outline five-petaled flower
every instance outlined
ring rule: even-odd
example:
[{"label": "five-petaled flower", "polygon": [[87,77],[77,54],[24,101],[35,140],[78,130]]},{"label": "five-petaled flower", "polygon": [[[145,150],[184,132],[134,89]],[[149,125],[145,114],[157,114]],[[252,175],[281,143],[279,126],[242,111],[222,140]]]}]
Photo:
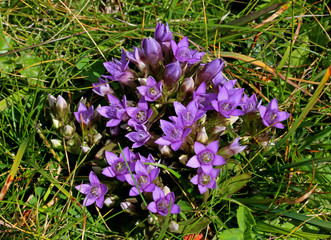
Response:
[{"label": "five-petaled flower", "polygon": [[290,114],[286,112],[278,110],[278,104],[277,99],[272,99],[267,106],[268,107],[262,106],[264,105],[259,106],[259,111],[264,125],[268,127],[271,126],[282,129],[284,128],[284,125],[281,123],[280,122],[285,120],[290,117]]},{"label": "five-petaled flower", "polygon": [[95,173],[92,170],[89,175],[89,178],[90,184],[82,184],[75,187],[77,190],[84,194],[86,194],[86,196],[83,202],[83,206],[87,206],[92,205],[95,201],[96,205],[100,208],[102,208],[104,201],[104,197],[108,190],[108,188],[105,184],[101,184],[98,178]]},{"label": "five-petaled flower", "polygon": [[81,101],[78,108],[78,112],[74,112],[75,117],[78,123],[85,125],[89,125],[93,122],[92,121],[94,114],[94,108],[92,104],[89,108],[89,110]]},{"label": "five-petaled flower", "polygon": [[158,187],[157,186],[153,192],[153,197],[154,201],[150,203],[147,207],[147,209],[153,213],[157,213],[163,216],[165,216],[169,213],[169,209],[171,214],[177,214],[181,211],[178,205],[174,204],[175,196],[173,192],[169,192],[166,196],[165,193]]},{"label": "five-petaled flower", "polygon": [[216,189],[217,186],[215,178],[217,177],[220,171],[219,169],[215,169],[213,168],[205,170],[201,169],[203,168],[198,168],[197,175],[196,175],[189,181],[195,185],[198,185],[198,187],[200,194],[206,193],[207,189]]}]

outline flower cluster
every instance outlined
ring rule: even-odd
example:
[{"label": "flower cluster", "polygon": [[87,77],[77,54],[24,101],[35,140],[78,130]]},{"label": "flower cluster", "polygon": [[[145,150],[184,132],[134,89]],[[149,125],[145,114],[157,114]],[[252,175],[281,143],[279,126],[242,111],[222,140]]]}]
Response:
[{"label": "flower cluster", "polygon": [[[169,165],[178,159],[188,168],[191,183],[197,186],[200,193],[204,194],[208,189],[216,189],[220,169],[230,158],[248,147],[239,143],[241,133],[252,136],[262,131],[267,131],[269,127],[284,128],[282,122],[290,116],[288,112],[279,111],[276,98],[264,107],[255,94],[248,96],[244,93],[244,89],[236,87],[237,81],[227,79],[223,72],[225,64],[221,58],[206,63],[206,53],[191,49],[187,36],[176,42],[167,24],[157,23],[154,36],[143,39],[140,47],[134,47],[132,51],[121,50],[121,58],[103,64],[108,73],[100,78],[98,83],[93,83],[93,91],[108,103],[101,106],[88,108],[81,102],[78,107],[78,111],[73,114],[86,136],[97,136],[95,124],[104,120],[108,131],[103,128],[102,137],[115,143],[127,144],[122,151],[103,151],[108,164],[102,171],[103,176],[122,182],[129,186],[128,193],[130,197],[142,194],[150,199],[147,209],[162,216],[179,213],[181,209],[175,203],[176,198],[174,192],[164,191],[166,183],[162,181],[162,172],[158,164]],[[103,198],[108,189],[101,183],[92,171],[90,177],[90,184],[83,184],[75,188],[87,195],[84,201],[85,207],[96,201],[98,207],[102,206]],[[50,108],[62,119],[66,108],[62,97],[55,98],[50,96]],[[90,147],[98,142],[84,138],[80,147]],[[150,153],[147,158],[142,155],[148,151],[160,159],[157,164]],[[233,126],[242,122],[243,127],[238,129]],[[116,92],[111,88],[117,84]],[[123,206],[133,205],[126,202]]]}]

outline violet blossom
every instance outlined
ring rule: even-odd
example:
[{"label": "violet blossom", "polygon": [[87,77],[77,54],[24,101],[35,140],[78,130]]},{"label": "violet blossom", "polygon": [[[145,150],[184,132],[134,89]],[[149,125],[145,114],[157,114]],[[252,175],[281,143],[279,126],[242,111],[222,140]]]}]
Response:
[{"label": "violet blossom", "polygon": [[148,109],[148,104],[145,99],[144,97],[140,98],[140,99],[138,103],[138,107],[127,107],[126,110],[127,114],[131,117],[128,122],[128,125],[132,126],[141,125],[147,123],[148,119],[149,119],[153,112],[153,110],[152,109]]},{"label": "violet blossom", "polygon": [[[105,155],[107,162],[110,166],[106,167],[102,172],[102,174],[108,177],[116,177],[119,181],[124,182],[125,180],[125,175],[129,173],[125,160],[127,160],[131,171],[134,171],[134,165],[133,163],[129,163],[130,155],[130,151],[128,147],[127,147],[123,149],[123,153],[122,152],[118,158],[116,154],[108,151],[105,151]],[[121,154],[124,154],[124,158],[123,155]]]},{"label": "violet blossom", "polygon": [[143,51],[139,48],[134,46],[132,52],[127,52],[127,56],[131,62],[133,62],[138,68],[142,73],[145,73],[147,71],[147,67],[148,63],[146,59],[146,57]]},{"label": "violet blossom", "polygon": [[158,187],[157,186],[153,192],[153,199],[154,201],[150,203],[147,207],[148,210],[153,213],[157,213],[163,216],[167,216],[169,209],[171,214],[177,214],[181,211],[179,206],[176,204],[174,204],[175,196],[173,192],[169,192],[166,196],[165,193]]},{"label": "violet blossom", "polygon": [[90,125],[92,122],[94,114],[94,108],[92,104],[89,108],[89,110],[81,101],[78,108],[78,112],[74,112],[74,115],[78,123],[85,125]]},{"label": "violet blossom", "polygon": [[[139,194],[138,187],[140,191],[141,192],[153,192],[156,186],[153,182],[158,175],[161,169],[157,168],[153,169],[149,172],[148,171],[145,165],[144,165],[139,161],[137,161],[135,165],[135,174],[133,174],[133,179],[131,175],[132,174],[126,174],[125,177],[126,180],[132,187],[129,193],[129,196],[135,196],[139,195]],[[138,188],[136,187],[135,182],[137,183]]]},{"label": "violet blossom", "polygon": [[245,94],[244,94],[241,106],[244,113],[255,113],[257,112],[262,100],[261,99],[259,103],[258,104],[256,95],[254,93],[250,98]]},{"label": "violet blossom", "polygon": [[166,86],[171,87],[176,83],[178,82],[183,73],[182,70],[181,66],[178,60],[174,62],[169,64],[165,66],[165,70],[163,75],[163,79]]},{"label": "violet blossom", "polygon": [[131,132],[125,135],[128,138],[133,142],[132,148],[137,148],[142,146],[149,140],[151,136],[147,129],[145,125],[135,125],[135,132]]},{"label": "violet blossom", "polygon": [[136,79],[136,73],[128,67],[130,61],[126,61],[126,54],[124,50],[122,48],[121,61],[115,59],[111,62],[106,62],[105,61],[104,66],[111,75],[112,76],[104,75],[102,77],[110,79],[114,81],[119,81],[125,84],[126,85],[134,85],[133,81]]},{"label": "violet blossom", "polygon": [[170,145],[173,150],[176,151],[180,148],[183,142],[187,135],[191,132],[191,128],[185,129],[184,130],[184,126],[182,116],[179,116],[174,123],[171,123],[167,121],[160,119],[161,128],[164,132],[164,136],[156,140],[155,143],[161,145]]},{"label": "violet blossom", "polygon": [[111,119],[106,123],[107,128],[108,127],[114,127],[119,125],[119,124],[126,115],[126,97],[124,94],[123,99],[123,103],[118,99],[114,96],[110,94],[108,94],[108,99],[110,103],[110,106],[104,106],[97,109],[97,112],[104,117]]},{"label": "violet blossom", "polygon": [[197,154],[190,158],[186,165],[187,166],[192,168],[196,168],[201,167],[205,172],[209,173],[211,168],[214,166],[217,166],[222,165],[226,163],[223,157],[219,155],[217,155],[217,153],[219,146],[218,140],[208,143],[207,147],[203,145],[203,144],[199,142],[195,142],[194,147],[194,152]]},{"label": "violet blossom", "polygon": [[144,52],[145,58],[146,56],[147,61],[153,69],[157,69],[161,64],[163,60],[162,50],[160,45],[154,38],[148,37],[150,38],[144,38],[141,44],[141,47]]},{"label": "violet blossom", "polygon": [[203,82],[209,83],[217,74],[221,73],[222,70],[224,65],[224,61],[221,59],[216,59],[204,65],[203,69],[197,74],[196,83],[195,81],[196,85],[198,85]]},{"label": "violet blossom", "polygon": [[193,177],[190,181],[192,184],[197,185],[200,193],[201,194],[205,193],[207,190],[208,189],[216,189],[217,185],[215,179],[218,175],[220,171],[221,170],[212,168],[204,170],[203,168],[199,168],[197,171],[198,174]]},{"label": "violet blossom", "polygon": [[224,157],[228,158],[237,154],[240,152],[241,152],[248,146],[244,145],[240,145],[239,142],[240,137],[238,137],[234,139],[229,146],[227,146],[221,149],[220,154]]},{"label": "violet blossom", "polygon": [[[177,116],[182,116],[184,127],[187,127],[192,125],[198,120],[204,116],[205,112],[206,111],[200,110],[198,108],[197,100],[193,100],[186,106],[188,107],[183,106],[180,102],[174,102],[174,106]],[[173,121],[176,121],[177,117],[171,117],[169,118]]]},{"label": "violet blossom", "polygon": [[268,127],[272,125],[273,126],[277,128],[283,129],[284,127],[285,126],[281,123],[280,122],[285,120],[290,117],[290,114],[286,112],[278,110],[278,103],[276,98],[274,99],[272,99],[267,106],[268,107],[263,106],[259,106],[259,111],[264,125]]},{"label": "violet blossom", "polygon": [[92,83],[93,88],[93,92],[94,92],[99,95],[104,97],[105,96],[109,93],[112,94],[114,93],[113,89],[110,88],[108,81],[105,80],[101,78],[98,79],[99,82],[97,83]]},{"label": "violet blossom", "polygon": [[86,196],[83,202],[83,206],[87,206],[92,205],[95,201],[96,205],[100,208],[102,208],[104,201],[104,197],[108,190],[108,188],[105,184],[101,184],[98,178],[95,173],[92,170],[89,175],[89,178],[90,184],[82,184],[75,187],[77,190],[84,194],[86,194]]},{"label": "violet blossom", "polygon": [[190,64],[194,64],[200,61],[201,61],[201,59],[205,53],[203,52],[199,52],[195,50],[190,50],[189,47],[188,37],[184,37],[178,44],[173,40],[171,40],[171,46],[175,57],[179,62],[184,63],[186,62]]},{"label": "violet blossom", "polygon": [[206,93],[206,83],[204,82],[203,81],[194,93],[193,91],[193,100],[197,100],[198,105],[199,109],[201,109],[205,111],[210,110],[214,110],[213,106],[211,104],[212,101],[217,99],[217,94],[215,93]]},{"label": "violet blossom", "polygon": [[239,109],[236,109],[239,104],[240,104],[243,92],[244,89],[240,89],[232,91],[233,93],[231,96],[229,92],[232,90],[229,90],[225,87],[220,86],[217,100],[214,100],[211,102],[214,109],[226,118],[230,118],[230,116],[239,116],[244,115],[243,111]]},{"label": "violet blossom", "polygon": [[162,94],[162,84],[160,81],[158,84],[152,76],[149,76],[146,81],[147,85],[148,86],[141,86],[137,87],[138,90],[141,95],[144,96],[146,101],[148,101],[152,102],[159,98]]}]

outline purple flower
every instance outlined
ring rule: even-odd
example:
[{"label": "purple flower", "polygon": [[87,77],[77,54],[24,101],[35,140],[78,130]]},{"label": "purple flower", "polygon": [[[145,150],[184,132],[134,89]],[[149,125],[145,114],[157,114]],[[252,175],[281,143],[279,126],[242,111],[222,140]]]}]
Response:
[{"label": "purple flower", "polygon": [[136,76],[135,72],[128,68],[129,61],[126,60],[126,54],[124,50],[122,48],[121,61],[114,59],[113,62],[106,62],[105,61],[104,66],[111,75],[112,76],[102,76],[109,79],[110,79],[114,81],[119,81],[127,85],[132,85],[134,80],[135,80]]},{"label": "purple flower", "polygon": [[93,87],[93,91],[97,94],[104,97],[105,96],[109,93],[111,94],[115,93],[114,92],[110,87],[108,83],[109,82],[101,78],[98,78],[99,82],[97,83],[92,83]]},{"label": "purple flower", "polygon": [[165,193],[158,187],[157,186],[153,192],[153,197],[154,201],[150,203],[147,207],[148,210],[153,213],[157,213],[165,217],[168,213],[170,207],[170,213],[173,214],[177,214],[181,211],[179,206],[176,204],[174,204],[175,196],[173,192],[169,192],[166,196]]},{"label": "purple flower", "polygon": [[216,189],[217,186],[216,183],[215,179],[218,175],[220,171],[219,169],[209,168],[211,169],[204,170],[201,168],[199,168],[197,172],[198,174],[193,177],[190,182],[195,185],[198,185],[198,187],[200,194],[206,193],[207,189]]},{"label": "purple flower", "polygon": [[162,50],[160,45],[154,38],[148,37],[150,38],[144,38],[141,44],[141,48],[143,49],[145,57],[152,68],[153,69],[157,69],[161,64],[163,60]]},{"label": "purple flower", "polygon": [[178,60],[174,62],[169,64],[165,66],[165,70],[163,75],[163,79],[166,85],[168,86],[172,86],[176,83],[177,83],[180,78],[182,75],[183,74],[181,66]]},{"label": "purple flower", "polygon": [[173,52],[174,55],[177,60],[182,63],[186,62],[190,64],[194,64],[200,61],[201,61],[201,59],[205,53],[203,52],[201,53],[195,50],[190,50],[189,47],[188,37],[184,37],[178,44],[178,46],[174,40],[171,40],[171,45]]},{"label": "purple flower", "polygon": [[225,147],[221,149],[221,155],[227,158],[236,155],[238,153],[243,151],[247,146],[245,145],[243,146],[239,144],[239,141],[240,137],[236,138],[235,138],[230,145]]},{"label": "purple flower", "polygon": [[93,105],[88,108],[90,109],[87,109],[85,105],[81,102],[80,103],[78,108],[78,112],[74,112],[75,117],[78,123],[85,125],[90,125],[92,122],[93,117],[94,113],[94,109]]},{"label": "purple flower", "polygon": [[138,90],[141,95],[144,96],[146,101],[148,101],[152,102],[159,98],[161,96],[162,92],[162,84],[160,81],[158,84],[152,76],[149,76],[146,81],[147,85],[148,86],[141,86],[137,87]]},{"label": "purple flower", "polygon": [[224,65],[224,61],[221,59],[216,59],[206,64],[201,71],[197,74],[196,85],[198,85],[203,82],[209,83],[216,75],[222,71]]},{"label": "purple flower", "polygon": [[[125,175],[129,173],[129,171],[126,164],[121,152],[120,157],[117,157],[114,153],[107,151],[105,151],[105,155],[107,162],[110,166],[105,168],[102,172],[102,174],[108,177],[115,177],[120,181],[124,182],[125,180]],[[130,155],[130,151],[128,147],[127,147],[123,149],[123,153],[128,163],[131,170],[134,171],[134,165],[133,163],[129,163]]]},{"label": "purple flower", "polygon": [[194,150],[196,154],[192,157],[189,160],[186,165],[187,166],[192,168],[196,168],[200,167],[205,171],[203,172],[209,173],[211,170],[213,166],[217,166],[222,165],[226,163],[223,157],[219,155],[217,155],[217,153],[219,146],[218,140],[215,141],[210,143],[209,143],[206,148],[202,143],[198,142],[195,142],[194,146]]},{"label": "purple flower", "polygon": [[211,103],[212,101],[217,99],[217,94],[215,93],[206,93],[206,83],[204,82],[203,81],[196,91],[193,92],[193,100],[197,100],[198,105],[199,109],[201,109],[205,111],[210,110],[214,110],[214,109],[211,105]]},{"label": "purple flower", "polygon": [[[133,186],[129,192],[129,196],[135,196],[139,195],[139,194],[138,187],[140,191],[141,192],[153,192],[156,186],[153,182],[158,175],[161,169],[157,168],[153,169],[148,173],[148,171],[146,167],[139,161],[137,161],[135,165],[135,170],[136,174],[133,174],[134,181],[133,178],[132,180],[131,174],[127,174],[126,173],[125,178],[128,183]],[[138,188],[136,187],[135,182],[137,183]]]},{"label": "purple flower", "polygon": [[145,125],[135,125],[135,128],[136,132],[131,132],[125,135],[128,138],[134,143],[132,146],[132,148],[137,148],[142,146],[149,140],[151,136],[147,129]]},{"label": "purple flower", "polygon": [[145,56],[143,51],[139,48],[135,46],[133,52],[127,52],[127,56],[131,62],[133,62],[143,74],[144,73],[147,71],[147,67],[148,63]]},{"label": "purple flower", "polygon": [[171,145],[171,148],[175,151],[177,151],[180,147],[182,145],[183,141],[186,137],[191,131],[189,128],[184,130],[184,127],[182,117],[180,117],[182,116],[178,117],[176,122],[172,123],[169,122],[161,119],[160,121],[161,127],[165,135],[165,136],[162,137],[156,140],[155,143],[161,145]]},{"label": "purple flower", "polygon": [[290,114],[286,112],[278,110],[278,104],[277,99],[272,99],[267,106],[268,107],[263,106],[259,106],[259,111],[264,125],[267,126],[267,127],[272,125],[277,128],[283,129],[284,127],[285,126],[281,123],[280,122],[285,120],[290,117]]},{"label": "purple flower", "polygon": [[105,117],[110,119],[106,124],[107,127],[114,127],[119,125],[123,118],[126,114],[126,97],[124,94],[123,99],[123,103],[118,99],[114,96],[110,94],[108,94],[108,99],[110,103],[110,106],[104,106],[97,109],[97,112],[101,115]]},{"label": "purple flower", "polygon": [[214,109],[226,118],[230,118],[230,116],[237,116],[244,115],[244,112],[241,110],[235,108],[240,104],[243,92],[244,89],[242,89],[234,90],[232,95],[229,94],[230,90],[229,90],[225,87],[219,87],[219,91],[217,100],[214,100],[211,102]]},{"label": "purple flower", "polygon": [[221,71],[212,79],[213,85],[214,83],[214,88],[218,89],[219,86],[222,86],[228,81],[225,77],[224,79],[223,72]]},{"label": "purple flower", "polygon": [[96,205],[100,208],[102,208],[104,201],[104,197],[108,190],[107,186],[103,184],[101,184],[98,178],[95,174],[95,173],[91,171],[89,175],[89,178],[90,184],[82,184],[75,187],[77,190],[86,195],[85,200],[84,198],[83,206],[88,206],[96,202]]},{"label": "purple flower", "polygon": [[156,25],[154,36],[156,41],[158,41],[160,44],[164,42],[169,42],[173,39],[173,35],[169,28],[169,26],[167,22],[166,25],[165,25],[161,23],[157,23],[157,27]]},{"label": "purple flower", "polygon": [[[183,120],[184,127],[187,127],[192,125],[198,120],[205,114],[205,111],[201,110],[198,109],[198,107],[197,100],[194,100],[190,102],[187,107],[185,107],[179,102],[174,101],[174,106],[177,116],[181,116]],[[171,120],[174,121],[178,118],[175,117],[170,117]]]},{"label": "purple flower", "polygon": [[152,115],[153,111],[152,109],[148,109],[148,105],[143,96],[139,101],[138,103],[138,107],[128,107],[126,108],[127,114],[132,118],[128,121],[128,125],[132,126],[141,125],[147,123],[148,120],[151,115]]},{"label": "purple flower", "polygon": [[262,99],[258,104],[257,99],[257,98],[255,94],[253,94],[250,98],[245,94],[244,94],[241,106],[244,113],[256,113],[258,109],[261,104]]}]

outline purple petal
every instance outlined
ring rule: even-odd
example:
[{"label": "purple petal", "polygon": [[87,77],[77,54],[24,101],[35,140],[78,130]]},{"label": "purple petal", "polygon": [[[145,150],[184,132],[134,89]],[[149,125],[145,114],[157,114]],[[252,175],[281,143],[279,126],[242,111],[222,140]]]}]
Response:
[{"label": "purple petal", "polygon": [[193,168],[197,168],[200,167],[201,164],[200,163],[198,160],[197,156],[196,155],[192,157],[191,157],[187,163],[186,166]]},{"label": "purple petal", "polygon": [[148,176],[148,172],[145,166],[139,161],[137,161],[135,165],[135,172],[138,174],[144,175]]},{"label": "purple petal", "polygon": [[291,114],[283,111],[282,112],[278,112],[277,115],[277,120],[279,121],[283,121],[290,117]]},{"label": "purple petal", "polygon": [[259,105],[259,112],[261,117],[264,118],[266,111],[267,110],[265,106],[261,105],[260,107]]},{"label": "purple petal", "polygon": [[100,196],[100,197],[96,199],[96,205],[100,208],[104,207],[103,206],[104,200],[104,195]]},{"label": "purple petal", "polygon": [[172,149],[175,151],[177,151],[181,146],[183,142],[184,141],[180,140],[175,142],[174,142],[170,144]]},{"label": "purple petal", "polygon": [[102,172],[102,174],[108,177],[115,177],[116,175],[116,174],[112,169],[112,167],[106,167]]},{"label": "purple petal", "polygon": [[206,192],[207,191],[207,187],[202,185],[198,185],[198,187],[200,194],[202,194]]},{"label": "purple petal", "polygon": [[173,214],[177,214],[181,212],[181,211],[180,207],[176,204],[175,204],[171,206],[171,210],[170,213]]},{"label": "purple petal", "polygon": [[202,163],[201,168],[205,173],[210,173],[211,172],[213,168],[211,164],[205,165],[207,164],[203,164]]},{"label": "purple petal", "polygon": [[[126,181],[132,186],[135,186],[134,180],[132,179],[131,174],[127,174],[124,176]],[[136,178],[134,174],[133,173],[133,177]]]},{"label": "purple petal", "polygon": [[284,129],[284,125],[281,123],[277,123],[273,125],[275,127],[280,129]]},{"label": "purple petal", "polygon": [[106,126],[109,127],[113,127],[118,126],[121,121],[121,119],[112,119],[106,123]]},{"label": "purple petal", "polygon": [[163,145],[170,145],[171,143],[171,142],[163,137],[161,137],[155,141],[156,144]]},{"label": "purple petal", "polygon": [[95,186],[100,185],[100,182],[98,178],[94,172],[92,170],[89,175],[89,180],[91,184]]},{"label": "purple petal", "polygon": [[96,198],[90,195],[87,195],[84,200],[83,202],[83,206],[89,206],[93,204],[96,200]]},{"label": "purple petal", "polygon": [[157,213],[157,209],[156,204],[155,202],[153,202],[149,203],[149,205],[147,207],[148,210],[153,213]]},{"label": "purple petal", "polygon": [[216,166],[224,165],[226,162],[223,157],[219,155],[215,155],[214,162],[213,160],[213,165]]},{"label": "purple petal", "polygon": [[194,147],[194,151],[197,155],[198,154],[204,151],[205,149],[206,151],[206,148],[203,144],[199,142],[195,142]]},{"label": "purple petal", "polygon": [[109,165],[113,165],[118,158],[114,153],[107,151],[105,151],[105,157]]},{"label": "purple petal", "polygon": [[130,189],[129,196],[135,196],[139,195],[139,192],[137,188],[135,187],[133,187]]},{"label": "purple petal", "polygon": [[154,181],[157,176],[159,175],[160,169],[159,168],[155,168],[151,170],[149,174],[150,178],[150,181]]},{"label": "purple petal", "polygon": [[153,192],[153,197],[154,201],[156,201],[160,199],[165,197],[165,195],[163,191],[158,187],[157,186]]},{"label": "purple petal", "polygon": [[198,180],[199,176],[197,175],[195,175],[190,181],[192,184],[197,185],[198,184]]},{"label": "purple petal", "polygon": [[269,110],[277,110],[278,112],[278,103],[276,98],[272,99],[269,103],[267,107],[268,109]]},{"label": "purple petal", "polygon": [[214,141],[208,144],[209,145],[205,148],[211,151],[215,154],[216,154],[216,151],[217,153],[219,147],[219,143],[218,140]]},{"label": "purple petal", "polygon": [[144,192],[153,192],[156,186],[154,183],[150,183],[149,185],[145,187]]},{"label": "purple petal", "polygon": [[89,184],[82,184],[75,187],[78,191],[79,191],[84,194],[89,194],[91,190],[92,186]]}]

